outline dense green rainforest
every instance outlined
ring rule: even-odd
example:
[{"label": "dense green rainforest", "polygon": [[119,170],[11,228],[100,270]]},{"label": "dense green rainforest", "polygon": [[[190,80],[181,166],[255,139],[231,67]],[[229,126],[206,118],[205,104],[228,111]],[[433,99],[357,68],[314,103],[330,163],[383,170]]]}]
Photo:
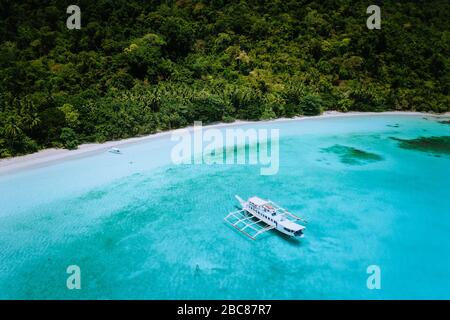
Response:
[{"label": "dense green rainforest", "polygon": [[[75,148],[79,143],[123,138],[186,126],[199,119],[205,123],[238,119],[265,119],[317,114],[325,110],[362,111],[405,110],[449,112],[450,62],[449,0],[406,1],[282,0],[212,0],[147,1],[137,0],[73,0],[67,1],[45,0],[1,0],[0,5],[0,158],[32,152],[47,147]],[[381,30],[369,30],[366,25],[367,7],[372,4],[381,6]],[[76,3],[81,9],[81,30],[71,30],[66,27],[67,7]]]}]

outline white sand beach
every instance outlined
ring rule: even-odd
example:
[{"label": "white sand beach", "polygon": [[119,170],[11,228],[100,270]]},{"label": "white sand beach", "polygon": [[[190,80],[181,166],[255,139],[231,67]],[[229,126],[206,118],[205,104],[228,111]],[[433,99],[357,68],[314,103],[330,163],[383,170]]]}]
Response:
[{"label": "white sand beach", "polygon": [[[77,158],[105,151],[111,148],[123,146],[159,138],[170,135],[175,130],[171,130],[162,132],[139,137],[101,143],[89,143],[80,145],[77,150],[72,150],[51,148],[42,150],[38,152],[26,155],[2,159],[0,159],[0,174],[5,174],[19,171],[20,170],[43,166],[63,160]],[[291,118],[281,118],[265,121],[244,121],[238,120],[231,123],[220,123],[207,125],[208,128],[215,127],[234,126],[251,123],[277,122],[286,121],[293,121],[324,118],[337,117],[360,116],[371,115],[369,116],[380,115],[421,115],[425,117],[449,117],[450,113],[441,114],[414,112],[393,111],[377,113],[378,112],[351,112],[345,113],[334,111],[325,111],[322,115],[314,116],[303,116]],[[191,126],[186,128],[190,130],[194,127]]]}]

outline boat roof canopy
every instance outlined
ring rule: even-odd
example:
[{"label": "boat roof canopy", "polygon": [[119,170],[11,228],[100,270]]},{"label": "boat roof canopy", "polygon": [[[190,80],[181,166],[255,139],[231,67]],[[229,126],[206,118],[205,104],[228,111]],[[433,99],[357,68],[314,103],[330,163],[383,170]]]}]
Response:
[{"label": "boat roof canopy", "polygon": [[257,206],[262,206],[268,204],[269,202],[258,197],[254,196],[254,197],[249,198],[249,202],[250,202],[256,205]]}]

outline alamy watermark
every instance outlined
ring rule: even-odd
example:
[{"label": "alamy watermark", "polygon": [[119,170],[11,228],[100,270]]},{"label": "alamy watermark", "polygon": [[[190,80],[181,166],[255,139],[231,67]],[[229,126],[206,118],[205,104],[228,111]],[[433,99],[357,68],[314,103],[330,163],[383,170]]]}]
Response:
[{"label": "alamy watermark", "polygon": [[81,288],[81,270],[79,266],[75,265],[71,265],[67,267],[66,271],[69,276],[66,281],[66,285],[69,290],[75,290],[73,289],[80,290]]},{"label": "alamy watermark", "polygon": [[371,30],[376,29],[381,29],[381,10],[379,6],[375,5],[371,5],[367,8],[366,12],[367,14],[371,14],[368,18],[366,22],[366,24],[367,28]]},{"label": "alamy watermark", "polygon": [[66,25],[69,30],[77,29],[77,30],[81,29],[81,10],[79,6],[75,5],[71,5],[67,7],[66,13],[71,15],[67,18],[66,23]]},{"label": "alamy watermark", "polygon": [[245,164],[254,165],[260,165],[260,175],[274,175],[278,173],[279,167],[279,129],[249,128],[245,130],[240,128],[226,128],[222,130],[215,128],[204,128],[201,121],[195,121],[193,130],[185,129],[180,129],[176,130],[172,133],[171,140],[178,143],[173,147],[171,154],[171,159],[174,164],[223,164],[230,165],[234,164],[241,165]]},{"label": "alamy watermark", "polygon": [[380,290],[381,288],[381,268],[377,265],[371,265],[367,267],[366,271],[370,276],[367,278],[366,285],[369,290],[373,290],[375,289]]}]

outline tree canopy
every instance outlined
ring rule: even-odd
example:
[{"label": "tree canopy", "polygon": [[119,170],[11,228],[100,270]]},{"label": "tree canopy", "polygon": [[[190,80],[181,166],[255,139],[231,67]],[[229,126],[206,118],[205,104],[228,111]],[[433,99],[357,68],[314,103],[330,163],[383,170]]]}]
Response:
[{"label": "tree canopy", "polygon": [[32,1],[5,1],[0,2],[0,158],[32,152],[47,147],[75,148],[79,143],[124,138],[187,126],[197,119],[206,123],[239,119],[257,120],[318,114],[324,110],[360,111],[407,110],[449,112],[450,62],[450,34],[449,21],[450,3],[446,0],[415,1],[411,2],[388,0],[381,3],[381,30],[369,30],[366,25],[368,1],[335,0],[310,1],[300,0],[184,0],[172,1],[106,0],[76,0],[81,10],[81,30],[69,30],[66,26],[67,8],[73,1],[60,0]]}]

